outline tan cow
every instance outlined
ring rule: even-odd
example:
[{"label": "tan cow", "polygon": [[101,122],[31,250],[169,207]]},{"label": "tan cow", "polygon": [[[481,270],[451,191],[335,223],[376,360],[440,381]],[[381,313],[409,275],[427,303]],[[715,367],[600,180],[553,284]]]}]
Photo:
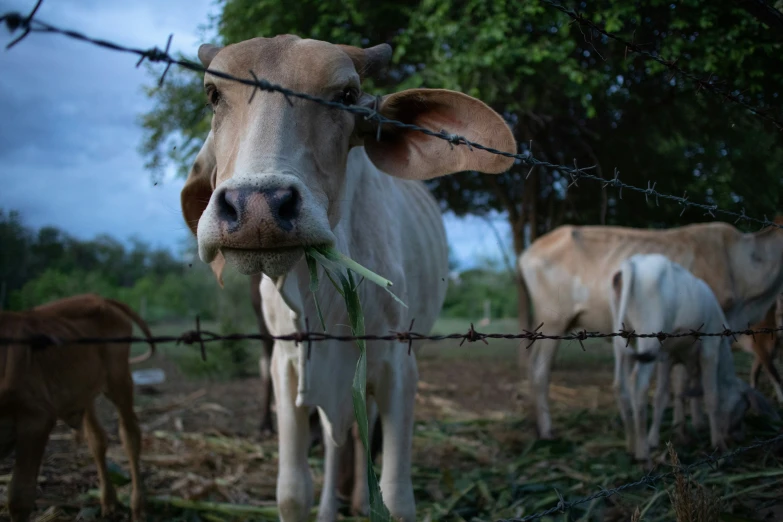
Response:
[{"label": "tan cow", "polygon": [[37,478],[45,447],[52,429],[59,418],[75,430],[84,429],[98,471],[103,515],[107,515],[115,509],[116,493],[108,476],[106,461],[107,437],[96,416],[94,401],[101,392],[116,406],[120,417],[121,437],[128,456],[132,481],[131,509],[134,522],[143,519],[143,495],[139,469],[140,459],[141,435],[133,406],[133,382],[128,365],[146,360],[155,353],[155,345],[150,342],[149,352],[129,360],[130,343],[68,344],[67,340],[83,337],[126,337],[131,335],[134,321],[148,338],[152,336],[145,322],[129,307],[123,303],[93,294],[83,294],[51,302],[24,312],[0,312],[0,337],[23,338],[38,336],[60,340],[61,344],[36,349],[28,344],[0,346],[0,459],[16,450],[13,474],[8,491],[8,507],[12,522],[26,522],[35,505]]},{"label": "tan cow", "polygon": [[[420,181],[467,170],[499,174],[511,166],[514,159],[447,142],[410,129],[386,125],[381,128],[362,116],[276,93],[253,93],[255,88],[205,73],[205,93],[214,112],[212,128],[217,167],[213,182],[185,184],[182,197],[183,216],[196,231],[200,258],[218,268],[227,262],[243,274],[264,273],[261,285],[263,314],[271,332],[278,335],[304,330],[306,316],[312,326],[318,322],[302,247],[309,245],[329,245],[393,282],[395,292],[408,306],[404,308],[382,289],[366,282],[358,287],[368,333],[404,331],[414,318],[416,331],[429,332],[440,312],[447,288],[448,260],[447,240],[439,206]],[[412,89],[378,98],[362,93],[362,79],[376,74],[391,60],[391,48],[385,44],[365,49],[285,35],[272,38],[256,38],[221,48],[203,44],[198,57],[208,69],[248,78],[249,70],[275,84],[325,99],[375,109],[386,117],[453,134],[510,153],[517,152],[513,134],[500,115],[479,100],[458,92],[434,89]],[[354,419],[351,389],[359,353],[356,343],[332,341],[309,343],[275,342],[271,366],[277,409],[279,452],[277,499],[282,521],[308,521],[314,490],[308,462],[310,408],[317,406],[324,432],[326,456],[319,520],[336,520],[335,494],[339,453]],[[409,355],[407,345],[393,341],[367,341],[367,385],[369,401],[379,409],[383,434],[381,492],[394,520],[416,521],[411,471],[414,406],[418,375],[415,355]],[[343,325],[349,324],[345,302],[323,276],[317,295],[329,331],[348,332]]]},{"label": "tan cow", "polygon": [[[733,329],[745,328],[762,318],[783,289],[783,231],[776,227],[768,227],[756,233],[742,233],[732,226],[721,221],[661,230],[649,230],[624,227],[596,226],[562,226],[537,239],[520,257],[518,265],[528,297],[522,301],[523,319],[531,330],[543,323],[541,331],[550,334],[559,334],[578,329],[606,332],[613,331],[606,283],[624,260],[634,254],[660,253],[683,266],[710,286]],[[559,342],[552,340],[539,340],[534,343],[528,355],[521,347],[520,362],[526,357],[539,437],[553,438],[548,402],[548,391],[550,375]]]}]

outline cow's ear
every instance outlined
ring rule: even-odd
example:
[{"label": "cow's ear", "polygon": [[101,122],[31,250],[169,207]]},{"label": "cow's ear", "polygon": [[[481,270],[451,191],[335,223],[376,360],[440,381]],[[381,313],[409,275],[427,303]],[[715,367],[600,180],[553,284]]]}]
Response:
[{"label": "cow's ear", "polygon": [[222,49],[222,47],[209,44],[202,44],[198,50],[198,57],[204,67],[208,68],[214,58]]},{"label": "cow's ear", "polygon": [[390,45],[384,43],[368,48],[362,48],[340,44],[337,46],[344,51],[351,59],[361,79],[369,78],[377,76],[388,64],[391,60],[392,56],[392,49]]},{"label": "cow's ear", "polygon": [[[182,214],[187,226],[193,235],[197,236],[198,223],[209,202],[213,191],[212,182],[217,167],[212,146],[212,136],[210,132],[190,169],[188,177],[181,191],[180,197]],[[221,288],[223,287],[222,272],[225,265],[225,260],[219,251],[217,257],[209,264]]]},{"label": "cow's ear", "polygon": [[[376,139],[377,128],[367,125],[363,137],[364,146],[371,161],[382,171],[400,178],[424,180],[462,171],[477,171],[488,174],[498,174],[506,171],[514,164],[514,158],[495,154],[463,144],[455,145],[445,140],[416,131],[384,123],[381,130],[381,140]],[[472,142],[510,154],[516,153],[517,145],[511,130],[498,113],[479,100],[459,92],[439,89],[411,89],[383,97],[379,105],[379,111],[384,117],[419,126],[435,132],[443,131],[448,134],[460,136]]]}]

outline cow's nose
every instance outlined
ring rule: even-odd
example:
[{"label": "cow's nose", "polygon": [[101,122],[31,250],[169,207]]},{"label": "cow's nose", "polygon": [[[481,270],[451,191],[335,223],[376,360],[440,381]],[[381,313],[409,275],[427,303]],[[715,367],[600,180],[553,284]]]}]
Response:
[{"label": "cow's nose", "polygon": [[242,188],[227,189],[218,195],[217,204],[220,218],[228,227],[230,232],[235,232],[244,225],[259,224],[270,219],[281,230],[287,232],[293,229],[294,222],[299,216],[301,205],[301,198],[299,193],[294,187],[284,188],[260,189]]}]

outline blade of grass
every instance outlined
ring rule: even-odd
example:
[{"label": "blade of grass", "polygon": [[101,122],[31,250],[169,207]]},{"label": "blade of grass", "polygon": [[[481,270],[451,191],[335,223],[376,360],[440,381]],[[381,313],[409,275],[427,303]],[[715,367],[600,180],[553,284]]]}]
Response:
[{"label": "blade of grass", "polygon": [[321,246],[317,247],[308,247],[305,251],[316,257],[313,252],[317,253],[321,258],[340,265],[347,269],[380,286],[395,299],[398,303],[407,308],[407,305],[389,289],[393,284],[390,280],[386,279],[364,267],[340,252],[333,247],[326,247]]},{"label": "blade of grass", "polygon": [[326,332],[326,327],[322,312],[317,297],[317,293],[319,285],[318,268],[316,259],[307,251],[305,251],[305,256],[309,272],[310,280],[309,288],[312,295],[317,313],[324,332]]},{"label": "blade of grass", "polygon": [[392,286],[392,282],[369,270],[343,254],[333,247],[329,247],[317,246],[312,248],[331,261],[338,263],[347,269],[359,275],[363,276],[369,280],[382,287]]},{"label": "blade of grass", "polygon": [[[377,477],[374,471],[369,442],[369,426],[366,405],[366,344],[364,340],[356,340],[360,352],[352,387],[352,396],[355,415],[360,435],[367,457],[369,491],[370,497],[370,518],[371,522],[380,521],[391,521],[391,516],[383,501]],[[350,271],[347,270],[347,279],[341,277],[352,331],[354,336],[364,336],[365,328],[363,313],[357,289]]]}]

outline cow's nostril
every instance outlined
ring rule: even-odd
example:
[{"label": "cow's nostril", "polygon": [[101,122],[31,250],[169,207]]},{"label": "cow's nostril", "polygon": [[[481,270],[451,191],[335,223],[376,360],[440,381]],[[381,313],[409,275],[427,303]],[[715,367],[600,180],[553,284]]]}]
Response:
[{"label": "cow's nostril", "polygon": [[240,191],[234,190],[225,190],[219,196],[217,203],[221,219],[231,225],[236,224],[239,220],[239,215],[241,203],[240,199],[242,199]]},{"label": "cow's nostril", "polygon": [[293,227],[293,221],[298,217],[301,205],[301,196],[295,188],[291,187],[284,189],[278,189],[266,194],[267,200],[271,213],[279,227],[286,231],[290,231]]},{"label": "cow's nostril", "polygon": [[278,215],[282,220],[290,221],[296,218],[298,214],[300,197],[298,191],[294,188],[290,188],[283,192],[280,202],[280,205],[278,209]]}]

